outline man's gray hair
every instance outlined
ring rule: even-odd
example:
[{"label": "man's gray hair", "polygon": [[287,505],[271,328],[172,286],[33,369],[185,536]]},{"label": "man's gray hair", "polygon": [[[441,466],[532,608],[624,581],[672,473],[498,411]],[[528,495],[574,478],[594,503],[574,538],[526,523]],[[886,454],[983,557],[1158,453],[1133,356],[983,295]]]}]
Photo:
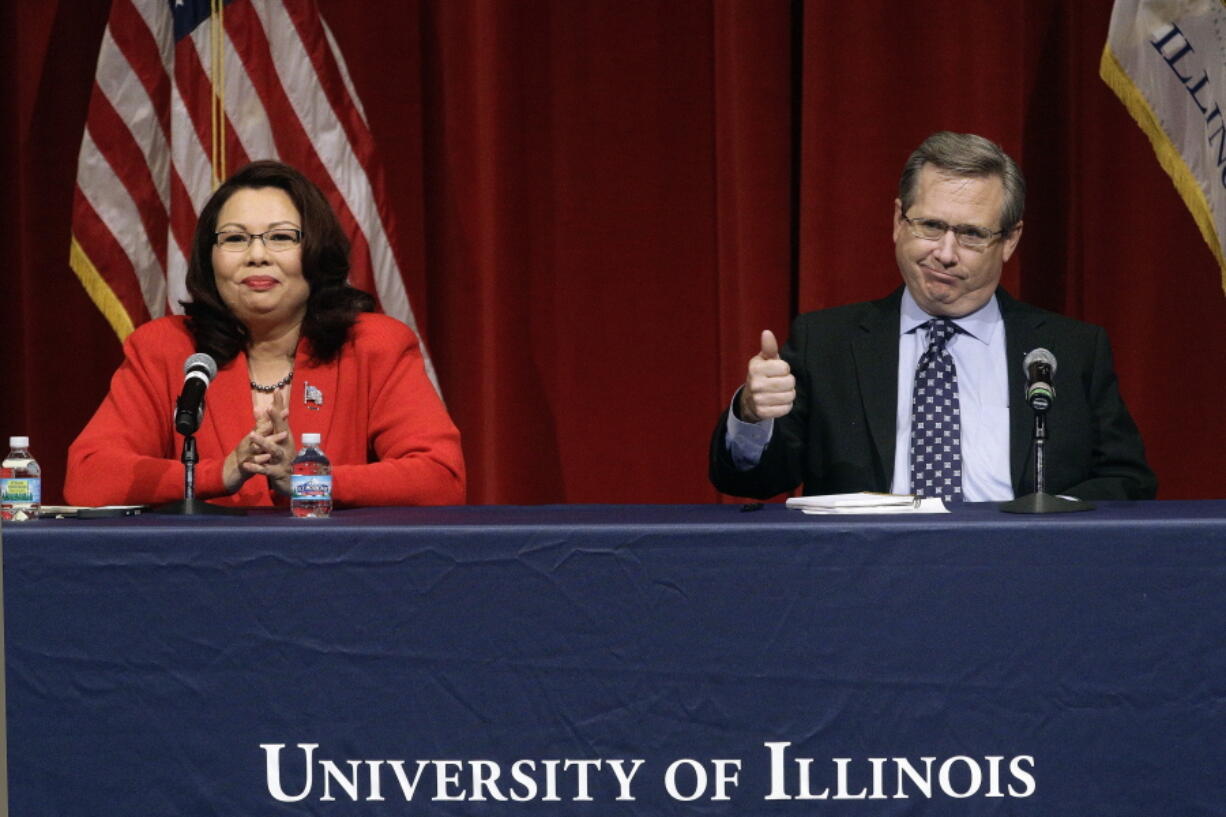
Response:
[{"label": "man's gray hair", "polygon": [[999,177],[1002,182],[1005,196],[1000,229],[1008,233],[1022,220],[1025,200],[1025,180],[1015,162],[995,143],[981,136],[941,131],[931,135],[912,153],[904,166],[899,185],[899,196],[903,213],[907,213],[914,201],[918,175],[925,164],[931,165],[944,175],[976,178]]}]

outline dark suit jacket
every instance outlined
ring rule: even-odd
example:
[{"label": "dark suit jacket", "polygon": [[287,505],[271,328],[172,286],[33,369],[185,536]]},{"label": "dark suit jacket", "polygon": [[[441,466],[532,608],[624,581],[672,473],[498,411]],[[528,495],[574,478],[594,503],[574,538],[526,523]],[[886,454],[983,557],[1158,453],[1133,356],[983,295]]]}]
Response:
[{"label": "dark suit jacket", "polygon": [[[775,421],[773,436],[756,468],[739,472],[732,462],[726,443],[726,410],[712,436],[709,477],[718,489],[732,495],[766,498],[790,491],[803,482],[805,494],[890,490],[895,456],[900,288],[884,299],[799,315],[781,355],[788,362],[797,381],[797,398],[791,413]],[[1139,433],[1119,394],[1109,343],[1104,329],[1018,302],[1001,289],[996,292],[1005,327],[1010,399],[1010,467],[1016,496],[1034,492],[1032,441],[1034,414],[1024,400],[1025,380],[1021,363],[1026,353],[1039,346],[1051,350],[1059,362],[1053,384],[1057,395],[1047,418],[1046,491],[1089,499],[1154,498],[1157,481],[1147,465]]]}]

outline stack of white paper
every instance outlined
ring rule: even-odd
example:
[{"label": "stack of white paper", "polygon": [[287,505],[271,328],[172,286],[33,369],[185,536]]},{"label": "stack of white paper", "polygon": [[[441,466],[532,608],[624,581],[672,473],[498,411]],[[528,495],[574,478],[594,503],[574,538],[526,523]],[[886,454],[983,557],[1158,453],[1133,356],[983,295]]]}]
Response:
[{"label": "stack of white paper", "polygon": [[854,493],[787,498],[786,506],[791,509],[799,509],[808,514],[874,514],[949,513],[940,498],[922,498],[912,495],[897,495],[862,492]]}]

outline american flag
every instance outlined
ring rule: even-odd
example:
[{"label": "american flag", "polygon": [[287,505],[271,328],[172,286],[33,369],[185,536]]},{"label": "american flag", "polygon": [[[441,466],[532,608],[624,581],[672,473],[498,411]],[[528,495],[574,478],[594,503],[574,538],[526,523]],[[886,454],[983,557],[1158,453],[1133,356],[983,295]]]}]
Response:
[{"label": "american flag", "polygon": [[219,182],[249,161],[273,157],[297,167],[323,189],[352,242],[350,282],[375,295],[382,310],[417,329],[389,234],[393,229],[368,123],[337,45],[312,0],[113,0],[101,48],[77,169],[70,264],[121,340],[142,322],[173,312],[180,314],[195,217]]}]

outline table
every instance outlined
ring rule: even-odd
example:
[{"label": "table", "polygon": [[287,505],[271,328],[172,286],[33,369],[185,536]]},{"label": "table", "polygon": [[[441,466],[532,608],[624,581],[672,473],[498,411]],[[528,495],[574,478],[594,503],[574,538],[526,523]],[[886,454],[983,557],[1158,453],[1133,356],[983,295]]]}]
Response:
[{"label": "table", "polygon": [[734,506],[584,506],[350,510],[320,521],[259,514],[240,519],[45,520],[3,528],[10,801],[13,815],[875,815],[1193,815],[1226,813],[1226,501],[1104,503],[1095,512],[1044,517],[1003,515],[990,505],[967,505],[941,516],[810,517],[774,504],[749,514]]}]

